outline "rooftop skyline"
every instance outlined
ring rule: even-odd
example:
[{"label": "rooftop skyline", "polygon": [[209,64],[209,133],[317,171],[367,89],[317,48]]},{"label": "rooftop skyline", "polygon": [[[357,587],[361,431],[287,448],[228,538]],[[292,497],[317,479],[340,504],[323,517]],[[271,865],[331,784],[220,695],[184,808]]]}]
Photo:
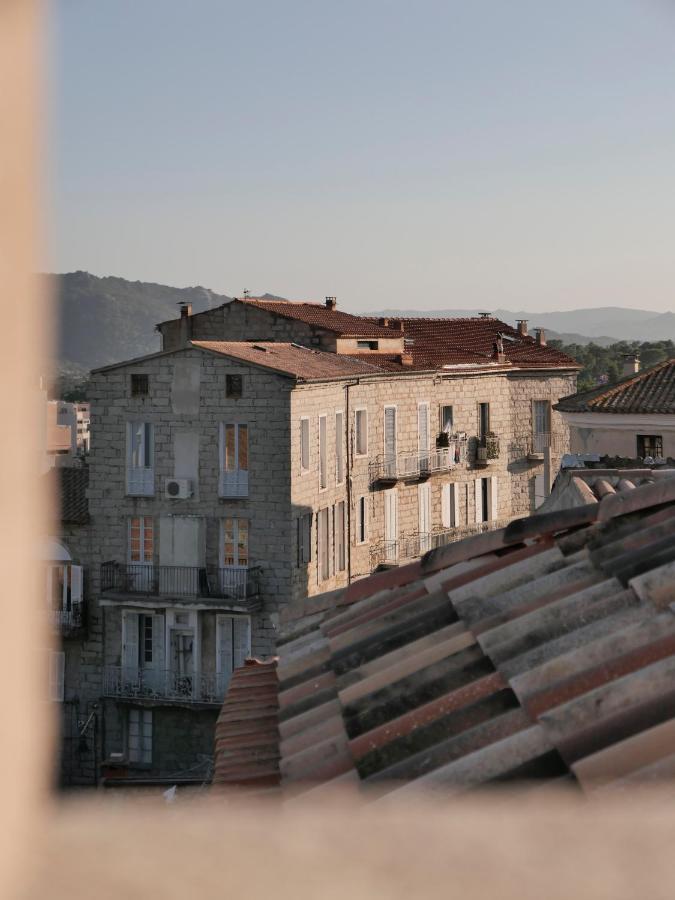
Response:
[{"label": "rooftop skyline", "polygon": [[294,299],[338,295],[342,310],[354,312],[380,308],[437,309],[481,307],[549,310],[614,305],[668,311],[675,265],[668,239],[675,225],[674,178],[675,13],[666,1],[573,0],[557,7],[526,0],[514,4],[439,2],[346,2],[336,6],[304,2],[235,4],[201,0],[198,10],[173,0],[58,1],[51,6],[47,76],[50,94],[46,170],[50,199],[46,269],[88,271],[180,286],[200,284],[226,294],[274,292]]}]

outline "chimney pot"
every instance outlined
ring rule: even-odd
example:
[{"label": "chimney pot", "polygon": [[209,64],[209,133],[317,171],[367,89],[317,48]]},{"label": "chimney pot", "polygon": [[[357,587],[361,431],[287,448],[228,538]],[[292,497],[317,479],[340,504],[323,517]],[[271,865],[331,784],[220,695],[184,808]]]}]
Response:
[{"label": "chimney pot", "polygon": [[546,334],[544,328],[536,328],[535,331],[536,337],[536,341],[539,346],[546,346]]},{"label": "chimney pot", "polygon": [[528,320],[520,319],[517,322],[517,329],[518,333],[522,336],[528,336]]},{"label": "chimney pot", "polygon": [[407,352],[403,352],[401,355],[401,364],[404,366],[413,366],[413,357],[411,353]]},{"label": "chimney pot", "polygon": [[326,308],[331,310],[335,310],[337,303],[336,297],[332,296],[326,296],[325,299],[325,304]]},{"label": "chimney pot", "polygon": [[388,327],[389,325],[389,319],[385,317],[380,317],[378,320],[378,324],[382,327]]},{"label": "chimney pot", "polygon": [[188,317],[192,315],[192,304],[188,302],[179,302],[180,313],[180,317],[184,318]]}]

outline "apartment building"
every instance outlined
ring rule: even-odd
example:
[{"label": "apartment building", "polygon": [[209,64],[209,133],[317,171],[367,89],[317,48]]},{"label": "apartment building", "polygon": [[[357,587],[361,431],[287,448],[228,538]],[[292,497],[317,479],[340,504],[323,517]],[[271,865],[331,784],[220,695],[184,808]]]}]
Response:
[{"label": "apartment building", "polygon": [[215,719],[233,669],[247,656],[273,653],[279,609],[292,599],[340,587],[382,565],[394,565],[471,531],[489,528],[534,509],[567,442],[566,429],[551,405],[574,389],[577,364],[545,343],[545,335],[529,336],[524,322],[516,330],[490,317],[461,320],[380,320],[341,313],[331,297],[323,305],[245,299],[193,317],[186,306],[178,319],[158,326],[164,347],[157,353],[95,371],[91,383],[92,448],[89,505],[97,557],[92,562],[101,617],[104,753],[110,774],[198,778],[208,773]]}]

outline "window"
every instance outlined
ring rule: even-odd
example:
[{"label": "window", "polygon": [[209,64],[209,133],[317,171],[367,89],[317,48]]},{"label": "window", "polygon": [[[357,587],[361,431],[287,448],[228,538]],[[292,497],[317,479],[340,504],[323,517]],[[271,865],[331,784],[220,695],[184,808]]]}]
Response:
[{"label": "window", "polygon": [[365,456],[368,452],[368,422],[366,409],[357,409],[355,412],[355,456]]},{"label": "window", "polygon": [[322,490],[327,488],[327,419],[325,415],[319,416],[319,488]]},{"label": "window", "polygon": [[336,483],[338,486],[344,482],[344,417],[342,411],[336,411],[335,418],[335,435]]},{"label": "window", "polygon": [[346,567],[345,540],[345,501],[339,501],[334,508],[334,524],[335,546],[335,568],[336,572],[344,571]]},{"label": "window", "polygon": [[49,651],[49,679],[48,696],[51,701],[60,702],[64,701],[65,652],[61,651]]},{"label": "window", "polygon": [[221,461],[221,473],[219,491],[221,497],[248,497],[249,441],[249,433],[247,424],[223,423],[221,427],[220,453]]},{"label": "window", "polygon": [[422,469],[426,469],[428,465],[429,447],[429,404],[425,402],[418,404],[418,451],[420,459],[420,465]]},{"label": "window", "polygon": [[367,542],[367,505],[365,496],[360,496],[357,501],[357,529],[356,540],[359,544]]},{"label": "window", "polygon": [[312,514],[308,513],[297,518],[297,533],[298,567],[305,565],[311,561],[312,557],[311,549],[312,545]]},{"label": "window", "polygon": [[362,350],[378,350],[379,344],[378,340],[357,340],[357,349]]},{"label": "window", "polygon": [[663,441],[661,435],[637,435],[637,456],[642,459],[648,456],[654,458],[659,457],[663,457]]},{"label": "window", "polygon": [[153,443],[153,427],[151,423],[145,422],[130,422],[127,426],[127,493],[131,495],[150,496],[154,494]]},{"label": "window", "polygon": [[475,489],[475,519],[476,523],[481,523],[489,521],[495,521],[498,517],[498,479],[494,477],[477,478],[474,485]]},{"label": "window", "polygon": [[153,660],[153,615],[141,615],[142,639],[142,661],[146,664],[152,664]]},{"label": "window", "polygon": [[149,394],[149,374],[133,373],[131,375],[131,393],[132,397],[145,396]]},{"label": "window", "polygon": [[442,525],[445,528],[452,528],[459,527],[460,523],[459,518],[459,485],[456,483],[442,485],[441,507]]},{"label": "window", "polygon": [[330,575],[330,564],[329,566],[330,553],[329,509],[327,507],[318,511],[317,518],[317,530],[318,552],[318,578],[320,581],[328,579]]},{"label": "window", "polygon": [[551,425],[550,418],[550,402],[547,400],[534,400],[532,408],[533,448],[535,452],[542,453],[545,449],[551,445],[550,436]]},{"label": "window", "polygon": [[218,676],[218,696],[223,697],[233,671],[244,665],[245,661],[251,654],[251,622],[248,616],[239,616],[217,615],[217,632],[216,665]]},{"label": "window", "polygon": [[449,405],[444,405],[440,407],[440,430],[448,434],[452,433],[453,429],[453,406]]},{"label": "window", "polygon": [[249,522],[246,518],[225,517],[221,523],[221,567],[240,566],[248,567],[249,559],[248,545],[249,541]]},{"label": "window", "polygon": [[300,440],[301,458],[300,466],[303,473],[308,472],[310,468],[310,420],[307,418],[302,418],[300,423],[301,425],[301,436]]},{"label": "window", "polygon": [[234,399],[242,398],[242,375],[238,374],[226,374],[226,397]]},{"label": "window", "polygon": [[128,762],[148,765],[152,763],[152,710],[130,709],[128,719],[127,743]]},{"label": "window", "polygon": [[153,518],[150,516],[142,516],[140,517],[132,517],[129,521],[129,534],[128,561],[132,563],[151,563],[153,559],[154,527]]},{"label": "window", "polygon": [[478,416],[479,420],[478,435],[481,439],[486,437],[490,430],[490,414],[489,403],[478,403]]}]

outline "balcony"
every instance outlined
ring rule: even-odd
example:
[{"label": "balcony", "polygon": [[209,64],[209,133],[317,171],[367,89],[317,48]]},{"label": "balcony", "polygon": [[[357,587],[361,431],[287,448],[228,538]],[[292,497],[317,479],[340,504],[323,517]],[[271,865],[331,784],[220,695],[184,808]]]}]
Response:
[{"label": "balcony", "polygon": [[385,541],[371,547],[370,554],[371,569],[381,565],[392,566],[403,564],[420,557],[430,551],[468,537],[505,527],[513,519],[507,518],[479,523],[433,532],[423,533],[419,532],[404,536],[396,541]]},{"label": "balcony", "polygon": [[84,615],[84,567],[67,562],[47,564],[46,571],[46,587],[47,613],[52,628],[63,636],[71,636],[82,628],[85,622]]},{"label": "balcony", "polygon": [[221,472],[219,480],[219,498],[247,498],[249,493],[248,478],[248,470],[236,469]]},{"label": "balcony", "polygon": [[392,484],[398,481],[415,480],[428,477],[436,473],[449,471],[466,460],[466,439],[450,439],[448,446],[435,448],[420,452],[400,454],[390,458],[377,458],[371,461],[369,468],[370,484]]},{"label": "balcony", "polygon": [[69,608],[53,609],[49,609],[48,614],[50,623],[55,630],[59,632],[62,636],[69,636],[77,632],[84,627],[84,601],[72,602]]},{"label": "balcony", "polygon": [[475,466],[481,468],[487,467],[493,462],[499,459],[500,455],[500,442],[498,436],[491,432],[481,437],[478,437],[476,449]]},{"label": "balcony", "polygon": [[561,455],[566,452],[568,452],[568,448],[560,435],[547,432],[539,432],[531,435],[528,442],[527,457],[529,461],[536,462],[544,461],[547,451],[555,455]]},{"label": "balcony", "polygon": [[128,564],[111,561],[101,564],[101,593],[193,600],[197,602],[210,601],[224,601],[214,605],[255,613],[261,606],[260,585],[261,567],[232,566],[219,568],[176,566],[165,566],[150,564]]},{"label": "balcony", "polygon": [[221,705],[232,673],[186,674],[171,670],[159,670],[114,666],[105,666],[103,674],[103,696],[129,700],[164,701],[174,703],[207,704]]}]

